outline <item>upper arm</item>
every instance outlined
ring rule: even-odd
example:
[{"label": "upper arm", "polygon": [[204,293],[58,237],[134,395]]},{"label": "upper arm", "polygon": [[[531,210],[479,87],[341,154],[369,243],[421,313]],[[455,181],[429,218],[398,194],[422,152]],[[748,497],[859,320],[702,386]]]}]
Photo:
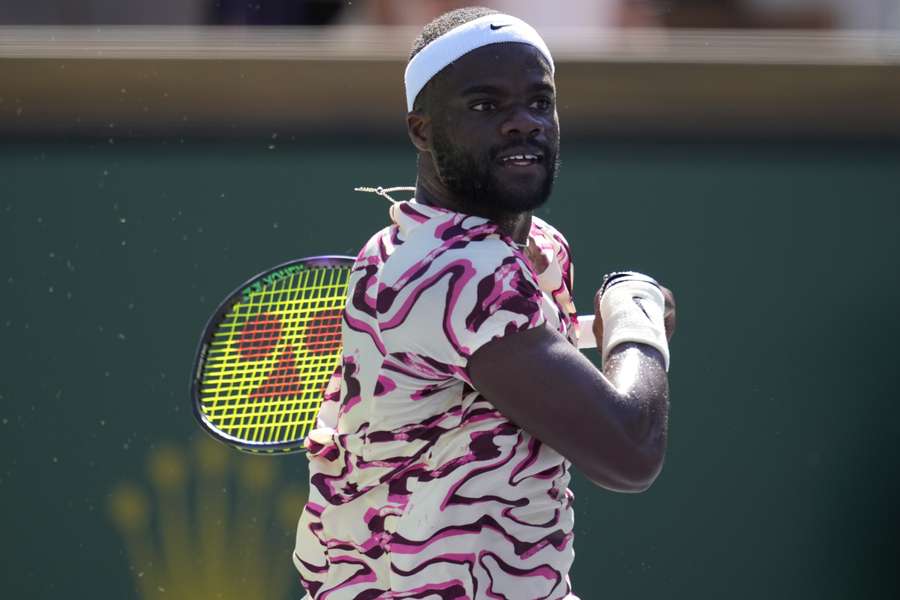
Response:
[{"label": "upper arm", "polygon": [[625,345],[616,349],[602,373],[561,335],[546,325],[491,340],[472,355],[468,364],[468,372],[476,389],[499,410],[518,425],[571,461],[597,484],[614,490],[633,491],[646,489],[659,472],[664,454],[668,397],[666,374],[657,351],[645,346]]}]

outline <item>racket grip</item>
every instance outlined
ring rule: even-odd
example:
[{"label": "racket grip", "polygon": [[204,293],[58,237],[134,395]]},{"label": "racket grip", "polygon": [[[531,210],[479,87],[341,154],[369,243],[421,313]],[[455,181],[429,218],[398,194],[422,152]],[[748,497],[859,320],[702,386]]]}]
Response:
[{"label": "racket grip", "polygon": [[578,349],[597,348],[597,343],[593,330],[593,324],[595,319],[595,315],[578,315],[578,322],[579,336]]}]

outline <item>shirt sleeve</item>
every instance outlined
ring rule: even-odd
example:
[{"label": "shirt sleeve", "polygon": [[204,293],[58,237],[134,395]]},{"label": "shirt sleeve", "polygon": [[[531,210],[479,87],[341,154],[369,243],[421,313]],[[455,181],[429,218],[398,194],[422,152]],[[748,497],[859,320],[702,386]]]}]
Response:
[{"label": "shirt sleeve", "polygon": [[379,325],[388,353],[412,353],[427,361],[435,361],[447,367],[457,376],[467,380],[465,369],[471,355],[487,342],[515,332],[530,329],[543,324],[542,295],[536,276],[524,256],[499,239],[494,238],[480,241],[458,250],[452,250],[391,269],[390,285],[383,286],[378,295]]}]

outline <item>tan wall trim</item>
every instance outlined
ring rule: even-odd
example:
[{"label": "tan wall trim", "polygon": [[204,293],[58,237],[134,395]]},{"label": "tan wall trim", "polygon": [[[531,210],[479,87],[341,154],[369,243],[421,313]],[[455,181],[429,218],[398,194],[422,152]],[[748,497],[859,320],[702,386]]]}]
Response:
[{"label": "tan wall trim", "polygon": [[[411,30],[354,28],[276,30],[114,27],[101,28],[0,28],[0,134],[77,136],[238,135],[277,132],[288,134],[343,132],[403,134],[402,71]],[[561,118],[566,132],[583,134],[772,135],[831,135],[900,136],[900,44],[895,34],[832,34],[635,31],[602,32],[579,30],[547,35],[556,51]]]}]

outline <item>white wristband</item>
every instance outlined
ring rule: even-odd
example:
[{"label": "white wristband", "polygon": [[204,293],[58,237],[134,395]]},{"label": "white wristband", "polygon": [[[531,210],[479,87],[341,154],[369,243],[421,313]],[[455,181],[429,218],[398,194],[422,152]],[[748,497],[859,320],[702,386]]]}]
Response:
[{"label": "white wristband", "polygon": [[601,288],[600,313],[603,324],[602,357],[605,363],[612,349],[623,343],[634,343],[645,344],[657,349],[661,353],[667,372],[669,367],[669,352],[664,323],[665,300],[659,285],[650,277],[634,272],[622,272],[608,275]]}]

